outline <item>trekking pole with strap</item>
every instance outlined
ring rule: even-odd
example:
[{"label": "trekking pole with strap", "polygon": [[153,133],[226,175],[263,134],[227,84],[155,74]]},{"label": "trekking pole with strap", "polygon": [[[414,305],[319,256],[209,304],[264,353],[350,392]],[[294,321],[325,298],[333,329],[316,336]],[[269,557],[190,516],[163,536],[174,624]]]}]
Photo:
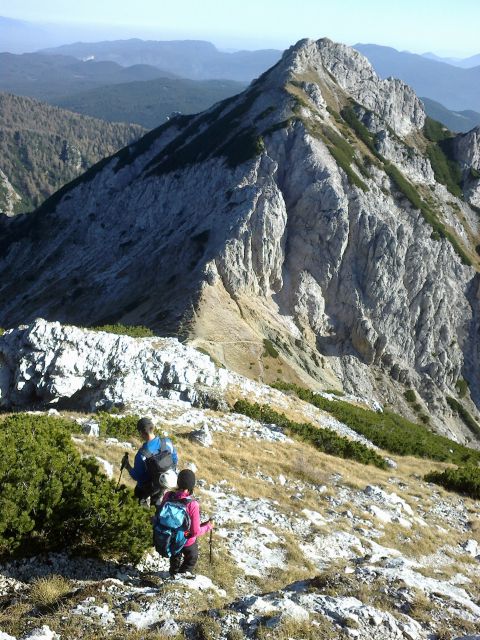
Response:
[{"label": "trekking pole with strap", "polygon": [[213,563],[213,529],[210,530],[209,541],[209,562],[211,566]]}]

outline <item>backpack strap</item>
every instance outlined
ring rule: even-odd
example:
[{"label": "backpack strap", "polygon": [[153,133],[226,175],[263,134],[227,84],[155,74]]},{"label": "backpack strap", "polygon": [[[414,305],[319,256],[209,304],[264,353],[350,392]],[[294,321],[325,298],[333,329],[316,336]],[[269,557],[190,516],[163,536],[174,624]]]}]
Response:
[{"label": "backpack strap", "polygon": [[140,448],[140,452],[142,456],[146,459],[147,459],[151,458],[154,454],[147,448],[147,443],[146,443]]},{"label": "backpack strap", "polygon": [[161,438],[160,441],[160,448],[158,452],[154,453],[150,451],[147,447],[147,443],[146,443],[141,447],[140,451],[145,458],[146,459],[150,458],[160,452],[169,452],[170,454],[170,450],[167,444],[166,439],[167,438]]}]

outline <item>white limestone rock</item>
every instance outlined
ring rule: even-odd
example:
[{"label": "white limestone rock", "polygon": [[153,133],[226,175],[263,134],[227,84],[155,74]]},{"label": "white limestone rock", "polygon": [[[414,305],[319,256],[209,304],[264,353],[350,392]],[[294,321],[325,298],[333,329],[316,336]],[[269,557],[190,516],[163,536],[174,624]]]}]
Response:
[{"label": "white limestone rock", "polygon": [[216,368],[210,358],[189,347],[183,346],[175,339],[148,338],[138,339],[52,323],[39,319],[30,325],[8,332],[0,338],[0,407],[28,407],[33,398],[46,404],[70,402],[77,408],[92,410],[114,406],[124,406],[140,410],[147,405],[150,409],[172,394],[179,400],[194,402],[197,398],[196,385],[224,390],[227,380],[227,372]]},{"label": "white limestone rock", "polygon": [[82,432],[86,435],[92,437],[98,438],[100,434],[100,430],[99,423],[93,420],[88,420],[82,423]]},{"label": "white limestone rock", "polygon": [[209,429],[208,425],[204,425],[202,428],[193,431],[188,434],[189,439],[206,448],[212,447],[213,441],[213,437]]}]

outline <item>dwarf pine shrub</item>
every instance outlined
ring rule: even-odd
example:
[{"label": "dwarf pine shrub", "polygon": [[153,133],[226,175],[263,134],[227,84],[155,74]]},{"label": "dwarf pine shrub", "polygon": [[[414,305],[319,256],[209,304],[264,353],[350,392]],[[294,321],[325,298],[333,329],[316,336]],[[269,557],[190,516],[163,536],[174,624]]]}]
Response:
[{"label": "dwarf pine shrub", "polygon": [[329,400],[311,391],[292,384],[277,382],[271,386],[283,391],[294,391],[299,398],[331,414],[337,419],[365,437],[381,448],[395,454],[404,455],[411,455],[435,460],[452,462],[458,464],[475,463],[480,462],[480,452],[461,445],[445,437],[433,433],[421,425],[411,422],[399,415],[389,411],[378,412],[356,406],[341,400]]},{"label": "dwarf pine shrub", "polygon": [[408,389],[404,392],[404,396],[408,403],[415,403],[416,399],[416,395],[414,390],[412,389]]},{"label": "dwarf pine shrub", "polygon": [[271,340],[264,338],[263,341],[264,351],[263,355],[264,357],[269,356],[273,358],[278,358],[279,354],[277,350]]},{"label": "dwarf pine shrub", "polygon": [[99,424],[100,434],[103,437],[114,437],[118,439],[129,439],[138,436],[138,432],[136,426],[140,416],[134,415],[129,415],[121,417],[117,417],[105,412],[100,412],[95,416]]},{"label": "dwarf pine shrub", "polygon": [[91,327],[91,330],[96,331],[100,331],[137,338],[146,337],[153,337],[154,333],[147,327],[140,325],[135,326],[131,326],[120,324],[114,324],[110,325],[107,325],[95,327]]},{"label": "dwarf pine shrub", "polygon": [[456,412],[467,427],[476,437],[480,437],[480,426],[472,416],[463,405],[454,398],[448,395],[446,398],[447,403],[454,412]]},{"label": "dwarf pine shrub", "polygon": [[441,485],[448,490],[467,495],[474,499],[480,499],[480,467],[472,465],[466,465],[452,469],[447,469],[442,472],[432,471],[424,477],[426,481]]},{"label": "dwarf pine shrub", "polygon": [[383,469],[387,468],[385,460],[372,449],[361,443],[339,435],[330,429],[319,428],[309,423],[298,423],[288,419],[285,415],[277,412],[267,405],[253,404],[245,400],[238,400],[234,406],[234,411],[248,416],[261,422],[275,424],[285,429],[289,434],[310,444],[327,454],[354,460],[363,464],[372,464]]},{"label": "dwarf pine shrub", "polygon": [[31,553],[62,548],[67,544],[71,550],[132,561],[138,560],[150,543],[151,531],[147,512],[138,505],[130,490],[123,487],[117,493],[114,482],[104,476],[93,458],[82,459],[72,443],[71,434],[77,426],[68,420],[45,416],[20,414],[5,418],[0,424],[0,448],[2,452],[0,459],[0,556]]}]

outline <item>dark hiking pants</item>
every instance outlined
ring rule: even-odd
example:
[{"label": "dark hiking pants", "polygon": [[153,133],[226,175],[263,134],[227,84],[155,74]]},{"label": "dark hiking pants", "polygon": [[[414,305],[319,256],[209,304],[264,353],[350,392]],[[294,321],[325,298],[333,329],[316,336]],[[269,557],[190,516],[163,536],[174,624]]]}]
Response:
[{"label": "dark hiking pants", "polygon": [[191,546],[184,547],[180,553],[170,558],[170,574],[173,575],[177,573],[181,573],[192,572],[198,560],[198,539]]}]

